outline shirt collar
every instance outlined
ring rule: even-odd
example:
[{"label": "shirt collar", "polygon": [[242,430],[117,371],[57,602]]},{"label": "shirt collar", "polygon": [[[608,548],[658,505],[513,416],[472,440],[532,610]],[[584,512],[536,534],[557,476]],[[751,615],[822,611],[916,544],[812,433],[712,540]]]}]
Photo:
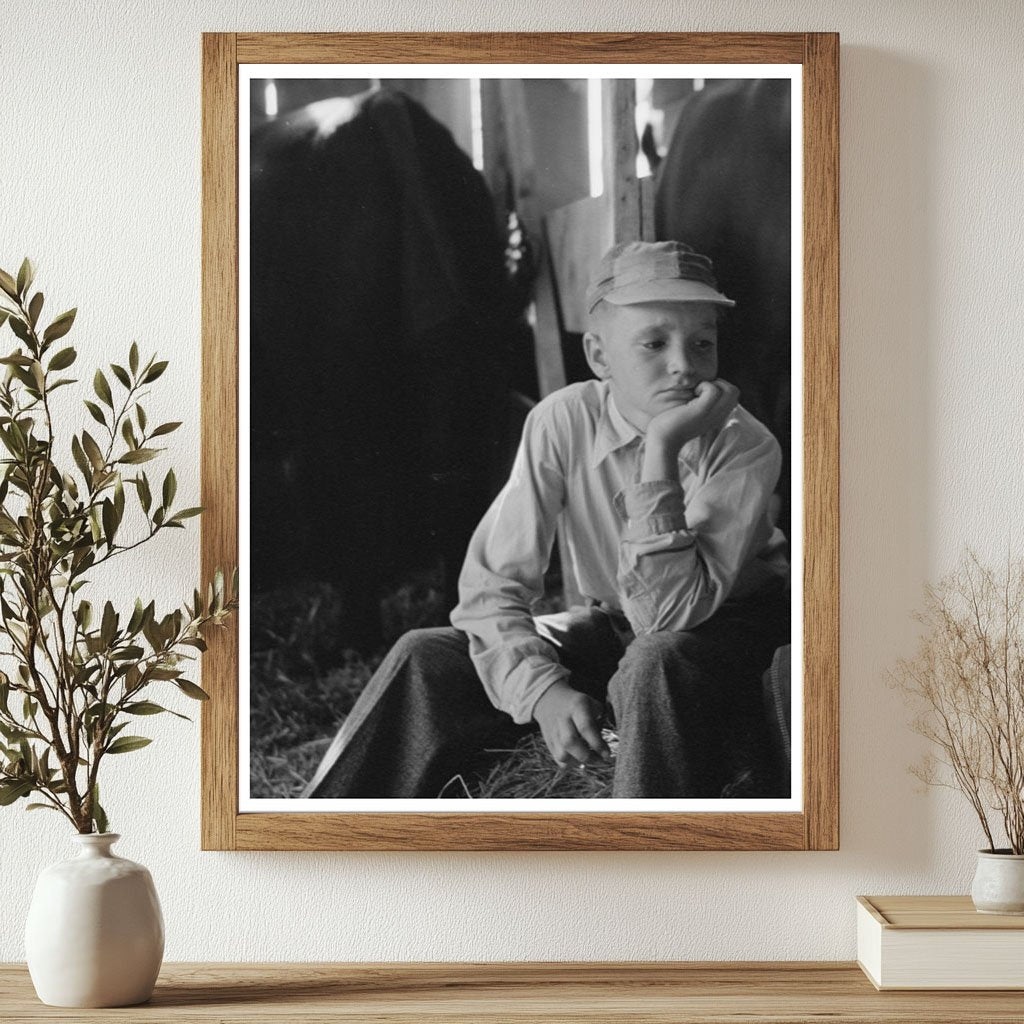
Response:
[{"label": "shirt collar", "polygon": [[591,458],[591,466],[595,468],[611,453],[643,437],[643,435],[638,429],[628,422],[618,409],[612,397],[609,386],[605,382],[600,417],[597,424],[594,447]]}]

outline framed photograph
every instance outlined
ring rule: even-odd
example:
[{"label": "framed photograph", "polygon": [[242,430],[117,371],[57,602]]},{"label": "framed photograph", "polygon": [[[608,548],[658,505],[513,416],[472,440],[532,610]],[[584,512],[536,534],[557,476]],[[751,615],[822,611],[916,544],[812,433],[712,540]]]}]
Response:
[{"label": "framed photograph", "polygon": [[203,661],[202,848],[232,850],[829,850],[838,848],[838,38],[837,34],[594,34],[208,34],[203,36],[203,569],[239,564],[242,602],[234,631],[214,639]]}]

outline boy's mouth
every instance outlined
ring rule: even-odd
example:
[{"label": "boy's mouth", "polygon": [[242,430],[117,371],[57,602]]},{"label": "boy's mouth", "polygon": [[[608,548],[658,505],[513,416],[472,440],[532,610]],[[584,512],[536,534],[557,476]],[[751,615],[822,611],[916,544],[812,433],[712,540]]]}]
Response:
[{"label": "boy's mouth", "polygon": [[696,393],[694,389],[688,388],[673,387],[664,389],[658,393],[687,402],[691,401],[696,397]]}]

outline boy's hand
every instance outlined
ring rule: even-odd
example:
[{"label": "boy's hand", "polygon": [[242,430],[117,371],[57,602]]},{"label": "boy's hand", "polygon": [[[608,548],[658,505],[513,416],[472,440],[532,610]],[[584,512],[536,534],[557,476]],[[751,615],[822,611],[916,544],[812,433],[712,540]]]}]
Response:
[{"label": "boy's hand", "polygon": [[554,760],[560,765],[577,763],[594,765],[611,760],[611,753],[601,734],[600,726],[603,709],[599,702],[576,690],[567,683],[559,681],[548,688],[535,705],[533,716],[540,726],[544,740]]},{"label": "boy's hand", "polygon": [[673,406],[653,417],[647,425],[645,455],[641,476],[642,481],[675,479],[679,473],[676,464],[680,450],[688,441],[722,425],[735,408],[739,399],[739,388],[720,378],[713,381],[704,381],[697,385],[694,398],[688,402]]}]

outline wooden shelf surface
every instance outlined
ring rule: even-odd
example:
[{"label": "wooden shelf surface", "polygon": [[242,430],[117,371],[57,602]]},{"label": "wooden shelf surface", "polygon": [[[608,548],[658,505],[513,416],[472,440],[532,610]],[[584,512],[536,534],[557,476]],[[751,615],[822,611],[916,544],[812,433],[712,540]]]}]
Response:
[{"label": "wooden shelf surface", "polygon": [[273,1021],[277,1024],[325,1024],[329,1022],[453,1022],[479,1024],[607,1022],[637,1024],[719,1024],[723,1022],[813,1024],[911,1024],[1020,1023],[1024,1018],[1024,992],[877,992],[853,963],[617,963],[417,964],[166,964],[150,1004],[114,1010],[57,1009],[38,1002],[24,964],[0,965],[0,1020],[7,1024],[58,1021],[199,1024]]}]

